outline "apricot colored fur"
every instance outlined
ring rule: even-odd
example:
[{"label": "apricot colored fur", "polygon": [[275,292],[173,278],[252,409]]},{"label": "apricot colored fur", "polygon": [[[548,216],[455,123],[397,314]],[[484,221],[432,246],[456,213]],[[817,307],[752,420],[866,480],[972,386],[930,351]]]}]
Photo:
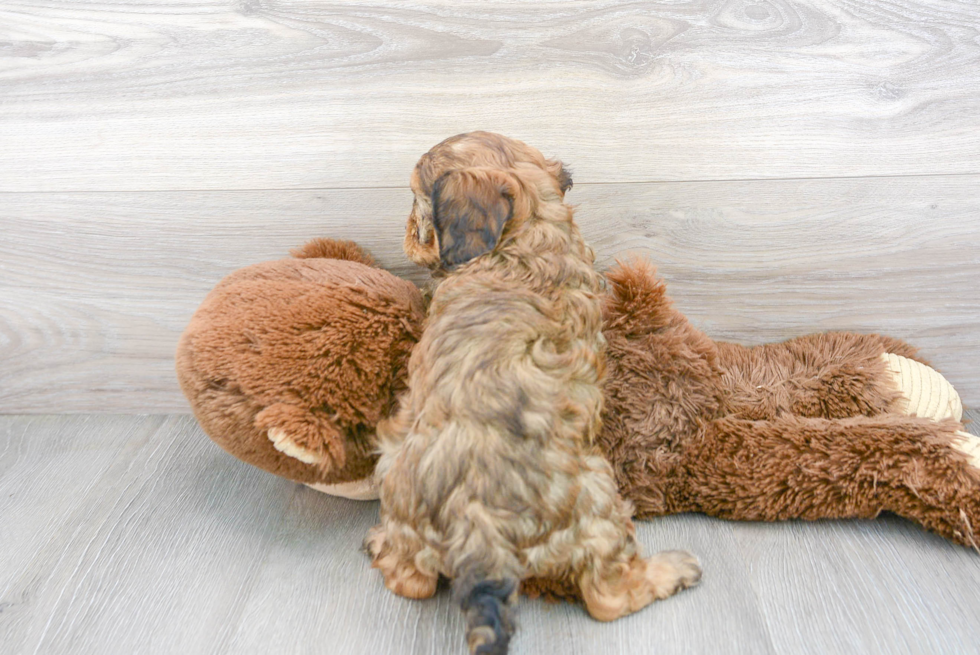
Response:
[{"label": "apricot colored fur", "polygon": [[521,142],[486,133],[472,133],[446,140],[421,159],[411,183],[417,199],[407,226],[409,241],[421,230],[433,235],[408,253],[443,273],[430,304],[424,332],[409,361],[409,387],[393,420],[379,426],[381,523],[368,537],[368,547],[392,592],[415,598],[434,593],[439,574],[450,578],[468,620],[468,642],[472,653],[505,654],[512,626],[508,604],[520,580],[530,576],[559,576],[576,580],[588,611],[599,620],[613,620],[696,583],[701,574],[695,559],[685,552],[662,553],[646,560],[640,556],[629,505],[619,496],[609,464],[593,446],[601,415],[604,342],[601,332],[601,278],[593,269],[594,252],[584,243],[563,196],[560,167]]}]

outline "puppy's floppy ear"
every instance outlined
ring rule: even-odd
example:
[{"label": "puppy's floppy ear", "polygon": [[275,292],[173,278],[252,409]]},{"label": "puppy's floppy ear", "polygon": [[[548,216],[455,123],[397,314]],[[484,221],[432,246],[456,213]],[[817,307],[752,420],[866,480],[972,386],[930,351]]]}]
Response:
[{"label": "puppy's floppy ear", "polygon": [[559,171],[558,178],[561,190],[563,194],[573,187],[573,182],[571,174],[564,165],[559,162],[560,169]]},{"label": "puppy's floppy ear", "polygon": [[443,266],[450,270],[474,258],[492,251],[498,242],[506,224],[513,216],[515,196],[518,192],[518,183],[512,176],[498,169],[486,168],[470,168],[446,172],[434,182],[432,194],[433,221],[439,245],[439,255]]},{"label": "puppy's floppy ear", "polygon": [[546,160],[546,169],[555,177],[558,182],[560,190],[563,195],[573,186],[573,182],[571,172],[566,168],[562,162],[556,159]]}]

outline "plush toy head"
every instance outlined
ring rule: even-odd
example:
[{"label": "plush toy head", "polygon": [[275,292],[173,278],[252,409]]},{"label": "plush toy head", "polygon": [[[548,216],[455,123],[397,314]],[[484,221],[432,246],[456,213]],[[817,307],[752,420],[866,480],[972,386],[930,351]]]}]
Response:
[{"label": "plush toy head", "polygon": [[571,176],[559,161],[546,159],[539,151],[519,141],[490,132],[473,132],[452,137],[435,146],[420,159],[412,174],[410,184],[415,198],[406,228],[404,251],[413,262],[437,271],[448,270],[493,249],[501,238],[506,225],[513,227],[523,218],[533,214],[537,200],[549,197],[563,198],[566,191],[572,187]]},{"label": "plush toy head", "polygon": [[242,460],[276,474],[337,495],[363,498],[373,495],[371,478],[376,460],[373,435],[376,424],[390,413],[406,378],[404,367],[421,331],[424,309],[423,297],[414,285],[374,266],[372,258],[352,243],[321,239],[293,253],[296,258],[261,263],[236,271],[220,282],[199,307],[180,340],[176,357],[178,378],[196,416],[206,433],[225,450]]}]

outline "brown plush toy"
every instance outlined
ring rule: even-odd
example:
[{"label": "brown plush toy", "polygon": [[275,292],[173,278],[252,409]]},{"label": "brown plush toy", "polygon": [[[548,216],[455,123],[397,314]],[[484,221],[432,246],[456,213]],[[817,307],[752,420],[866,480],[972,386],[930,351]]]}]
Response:
[{"label": "brown plush toy", "polygon": [[200,306],[179,341],[176,357],[178,380],[205,432],[226,451],[267,471],[332,494],[357,499],[378,498],[371,480],[375,464],[374,427],[394,409],[397,393],[405,388],[407,360],[419,336],[425,313],[423,297],[415,285],[374,266],[373,259],[353,243],[318,238],[292,253],[294,258],[257,264],[237,271],[222,280]]},{"label": "brown plush toy", "polygon": [[[901,341],[883,336],[845,333],[819,334],[752,348],[709,340],[674,309],[651,266],[639,261],[610,270],[604,312],[608,357],[604,427],[598,444],[613,465],[622,493],[634,503],[638,519],[691,510],[729,519],[764,520],[874,517],[883,511],[895,512],[962,545],[977,547],[980,535],[980,439],[962,431],[960,400],[951,386]],[[371,259],[351,243],[317,240],[296,253],[298,257],[248,267],[229,276],[206,298],[181,339],[176,361],[181,384],[205,432],[230,453],[263,469],[340,496],[371,498],[372,442],[377,422],[388,415],[406,378],[406,359],[421,330],[425,304],[415,286],[371,265]],[[563,589],[538,580],[528,590],[562,595]]]},{"label": "brown plush toy", "polygon": [[664,286],[647,263],[620,266],[606,275],[611,287],[604,314],[610,366],[607,375],[605,416],[600,446],[611,461],[623,494],[634,502],[638,518],[693,511],[729,519],[774,521],[786,519],[871,518],[886,510],[901,515],[956,542],[976,548],[980,534],[980,439],[962,430],[962,405],[953,387],[922,360],[911,346],[890,337],[844,333],[817,334],[752,348],[709,340],[672,307]]}]

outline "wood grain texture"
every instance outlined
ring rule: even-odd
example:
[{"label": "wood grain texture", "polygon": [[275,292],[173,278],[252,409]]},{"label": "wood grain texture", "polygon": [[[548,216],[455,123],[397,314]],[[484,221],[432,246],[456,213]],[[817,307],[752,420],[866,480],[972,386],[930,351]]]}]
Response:
[{"label": "wood grain texture", "polygon": [[572,162],[579,182],[980,173],[980,4],[953,0],[686,0],[680,3],[603,0],[544,2],[429,2],[248,0],[159,3],[137,0],[106,3],[54,0],[3,0],[0,4],[0,191],[334,188],[404,185],[416,157],[447,135],[478,128],[505,132]]},{"label": "wood grain texture", "polygon": [[0,643],[9,645],[47,578],[39,571],[23,576],[37,559],[46,559],[52,564],[62,555],[55,543],[78,538],[71,518],[83,509],[86,499],[101,493],[106,475],[116,473],[131,460],[134,448],[146,441],[148,431],[142,420],[115,421],[98,416],[82,417],[68,421],[58,417],[37,416],[21,419],[0,419],[0,569]]},{"label": "wood grain texture", "polygon": [[[755,344],[833,328],[884,333],[907,339],[925,352],[958,389],[967,405],[980,405],[980,195],[980,176],[893,178],[591,185],[576,187],[568,198],[580,206],[576,217],[604,267],[632,253],[655,261],[679,307],[712,337]],[[224,275],[243,265],[280,257],[313,235],[354,239],[371,249],[388,269],[421,283],[426,275],[408,264],[400,250],[403,223],[411,202],[408,189],[363,190],[32,194],[0,194],[0,361],[0,412],[107,412],[188,411],[173,373],[173,354],[178,337],[203,297]]]},{"label": "wood grain texture", "polygon": [[[25,460],[21,476],[2,473],[3,490],[16,489],[21,479],[34,478],[36,490],[4,513],[4,522],[15,526],[36,524],[46,518],[61,519],[32,539],[5,540],[0,547],[4,562],[13,555],[14,565],[0,567],[0,587],[6,607],[0,615],[0,640],[6,653],[211,653],[223,648],[253,573],[265,561],[265,547],[288,504],[295,487],[235,461],[201,438],[196,424],[188,417],[84,417],[67,421],[47,420],[56,429],[39,429],[28,419],[2,419],[7,443],[48,455]],[[122,437],[125,452],[91,484],[85,454],[108,433]],[[50,461],[64,459],[75,464],[64,475],[49,477]],[[47,517],[49,506],[65,504],[72,509]]]},{"label": "wood grain texture", "polygon": [[[212,444],[190,418],[161,416],[6,416],[0,418],[0,637],[4,654],[101,655],[185,653],[242,654],[285,652],[301,655],[440,655],[465,652],[460,613],[446,588],[430,601],[409,601],[392,596],[358,547],[367,529],[377,521],[377,502],[360,503],[326,496],[239,463]],[[765,524],[733,523],[692,514],[638,523],[638,537],[648,551],[682,547],[697,553],[706,572],[701,585],[610,625],[592,621],[580,607],[522,600],[518,608],[519,628],[512,655],[624,655],[628,653],[874,653],[973,652],[980,637],[979,556],[897,519]]]}]

